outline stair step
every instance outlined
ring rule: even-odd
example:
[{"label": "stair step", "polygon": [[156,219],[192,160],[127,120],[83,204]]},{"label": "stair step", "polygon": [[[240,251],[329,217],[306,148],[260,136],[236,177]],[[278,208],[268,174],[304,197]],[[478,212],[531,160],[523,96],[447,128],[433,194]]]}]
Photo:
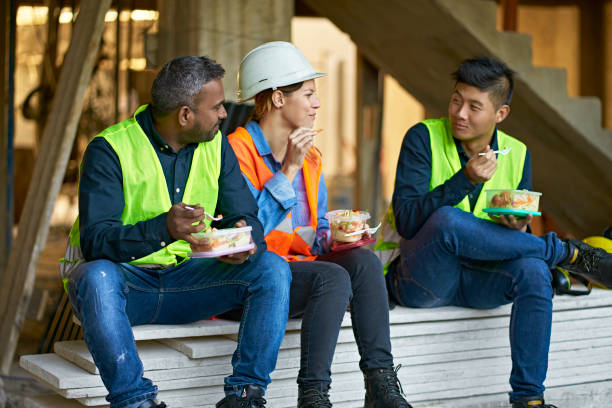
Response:
[{"label": "stair step", "polygon": [[[444,401],[445,392],[434,395],[426,393],[420,395],[427,399],[419,399],[419,394],[414,393],[409,390],[417,387],[407,387],[406,391],[408,400],[416,407],[472,408],[507,407],[507,375],[502,375],[499,379],[502,383],[492,386],[487,386],[487,391],[491,390],[490,395],[482,395],[483,383],[475,387],[467,387],[463,390],[466,395],[460,397],[452,396]],[[563,400],[565,406],[579,406],[583,408],[605,406],[612,396],[612,381],[608,380],[596,380],[591,383],[585,382],[578,385],[567,385],[553,384],[558,381],[553,380],[553,383],[547,382],[547,401],[559,404]],[[181,401],[173,400],[174,393],[160,391],[159,399],[168,402],[173,408],[186,407],[213,407],[215,402],[222,397],[222,392],[218,389],[217,392],[208,394],[206,399],[212,399],[211,403],[204,405],[199,405],[203,398],[197,397],[199,391],[191,391],[193,395],[184,397]],[[25,408],[74,408],[83,406],[73,401],[64,399],[59,396],[30,397],[26,402]],[[344,402],[333,403],[335,407],[357,407],[364,403],[359,399],[362,395],[361,386],[356,390],[335,392],[336,380],[332,389],[332,400]],[[295,384],[292,384],[294,395],[285,397],[276,397],[277,392],[272,390],[272,384],[267,397],[270,406],[274,406],[278,408],[295,406]],[[610,370],[610,365],[596,365],[593,370],[605,375],[605,370]],[[97,406],[105,406],[104,398],[84,400],[81,402],[101,403]],[[593,375],[590,369],[588,374],[581,373],[579,378],[586,380]],[[343,379],[337,382],[342,389],[347,380]],[[601,389],[611,390],[607,392]]]},{"label": "stair step", "polygon": [[[187,324],[169,325],[148,324],[133,327],[135,340],[173,339],[179,338],[209,336],[221,336],[238,333],[239,323],[222,319],[215,320],[204,320]],[[426,322],[445,320],[467,319],[498,316],[510,316],[511,305],[501,307],[485,310],[468,309],[459,307],[446,307],[431,309],[417,309],[398,307],[390,312],[390,324]],[[585,298],[564,299],[560,298],[555,299],[555,309],[595,307],[603,305],[612,305],[612,297],[603,293],[599,294],[595,293]],[[289,319],[286,331],[299,330],[301,326],[301,319]],[[351,327],[350,313],[346,313],[342,323],[342,327]]]},{"label": "stair step", "polygon": [[[508,390],[508,374],[511,365],[507,331],[509,306],[483,311],[459,308],[419,309],[397,308],[391,311],[391,333],[396,364],[403,364],[399,378],[407,385],[409,397],[415,401],[450,398],[482,394],[483,388],[492,393],[501,393]],[[215,401],[221,398],[223,377],[231,373],[231,356],[235,348],[234,333],[218,334],[218,327],[226,328],[230,326],[217,320],[205,330],[207,336],[163,340],[166,344],[151,340],[137,342],[146,377],[153,380],[160,389],[160,396],[168,395],[174,407],[191,406],[205,394]],[[606,381],[612,368],[612,347],[608,345],[612,332],[612,292],[596,290],[587,298],[555,297],[554,304],[552,338],[550,350],[548,386],[562,386],[581,379],[586,382]],[[56,354],[22,356],[20,363],[25,369],[60,394],[91,406],[104,405],[106,392],[96,370],[92,358],[83,341],[56,342]],[[290,329],[284,338],[268,396],[275,406],[292,406],[295,402],[296,387],[295,383],[300,361],[300,332]],[[332,367],[334,381],[332,392],[336,401],[351,401],[350,393],[355,391],[355,383],[361,391],[362,376],[358,369],[359,356],[351,327],[342,327]],[[169,327],[182,333],[188,325]],[[292,321],[289,327],[299,327],[300,321]],[[348,313],[343,324],[350,324]],[[181,352],[169,347],[170,343]]]},{"label": "stair step", "polygon": [[585,136],[586,139],[596,146],[603,142],[602,125],[602,116],[601,101],[595,97],[581,97],[577,98],[570,98],[557,106],[560,113],[565,116],[570,123]]},{"label": "stair step", "polygon": [[555,109],[560,102],[570,100],[567,91],[567,73],[565,69],[561,68],[545,67],[532,66],[528,67],[524,67],[519,74],[526,79],[526,84],[532,88],[543,100],[550,104]]},{"label": "stair step", "polygon": [[496,22],[497,16],[497,6],[494,1],[480,0],[464,0],[460,1],[452,0],[436,0],[442,6],[454,17],[463,22],[466,28],[473,30],[476,35],[485,33],[489,34],[497,31],[497,26]]},{"label": "stair step", "polygon": [[[396,362],[406,365],[424,365],[419,375],[431,370],[438,372],[443,369],[438,365],[447,362],[454,365],[453,358],[461,365],[465,359],[482,359],[497,356],[506,358],[509,354],[506,329],[493,329],[499,337],[491,341],[486,329],[474,333],[468,331],[481,341],[469,340],[460,343],[453,337],[447,338],[445,342],[437,343],[444,337],[431,338],[427,336],[393,339]],[[550,358],[552,367],[557,353],[606,345],[612,330],[612,318],[599,317],[598,314],[610,315],[610,310],[605,310],[584,321],[583,311],[569,311],[559,313],[553,325],[553,333]],[[99,377],[86,372],[54,354],[27,356],[22,357],[22,366],[55,388],[59,389],[103,387]],[[151,342],[140,344],[140,354],[148,376],[155,382],[193,377],[227,375],[230,371],[230,356],[218,356],[194,360],[183,356],[182,361],[189,360],[194,367],[175,369],[161,367],[157,370],[148,370],[148,353],[141,350]],[[354,344],[347,344],[345,349],[337,350],[334,367],[351,362],[357,364],[359,357]],[[283,349],[279,355],[278,368],[299,368],[299,349],[293,350]],[[425,345],[409,346],[410,340],[429,340],[429,348]],[[162,350],[171,354],[180,354],[173,350],[161,347],[150,349],[161,355]],[[342,337],[352,335],[348,329],[343,329]],[[587,330],[592,323],[597,321],[597,329]],[[70,350],[79,350],[74,341]],[[487,347],[482,348],[482,341],[486,341]],[[80,351],[85,350],[83,343]],[[275,374],[282,373],[278,369]],[[293,346],[298,347],[297,341]],[[563,328],[559,331],[561,323]]]}]

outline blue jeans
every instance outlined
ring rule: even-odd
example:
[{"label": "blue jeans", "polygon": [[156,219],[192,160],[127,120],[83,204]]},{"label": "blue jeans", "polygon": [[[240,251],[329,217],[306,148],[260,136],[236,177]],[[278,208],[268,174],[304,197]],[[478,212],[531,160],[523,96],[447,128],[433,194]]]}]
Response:
[{"label": "blue jeans", "polygon": [[225,379],[225,394],[237,393],[249,383],[266,388],[270,381],[269,375],[275,367],[278,350],[284,334],[288,313],[291,274],[287,263],[275,254],[266,251],[240,265],[232,265],[213,259],[191,259],[177,266],[163,270],[153,270],[122,263],[118,264],[105,260],[97,260],[80,265],[69,276],[69,293],[75,313],[82,323],[85,340],[109,394],[107,398],[113,408],[138,407],[144,400],[156,397],[157,389],[150,380],[143,377],[143,366],[138,356],[131,326],[145,324],[180,324],[208,318],[238,307],[244,307],[245,311],[241,321],[236,350],[232,358],[233,374]]},{"label": "blue jeans", "polygon": [[436,307],[450,305],[481,309],[493,308],[504,304],[513,303],[510,322],[510,339],[512,362],[510,401],[543,395],[547,368],[551,329],[553,292],[550,269],[566,256],[567,246],[552,233],[537,237],[530,234],[512,230],[498,224],[477,218],[472,214],[450,207],[442,207],[432,214],[412,240],[401,240],[401,257],[394,263],[387,276],[388,287],[392,297],[401,305],[411,307]]}]

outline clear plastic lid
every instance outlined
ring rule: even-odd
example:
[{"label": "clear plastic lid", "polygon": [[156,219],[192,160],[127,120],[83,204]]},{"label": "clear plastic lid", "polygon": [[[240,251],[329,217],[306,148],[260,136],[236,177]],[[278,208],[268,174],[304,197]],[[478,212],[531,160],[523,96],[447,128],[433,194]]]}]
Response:
[{"label": "clear plastic lid", "polygon": [[207,239],[224,237],[224,236],[232,234],[248,233],[250,235],[251,229],[252,231],[252,226],[245,226],[247,227],[235,228],[231,228],[221,229],[209,232],[203,232],[192,233],[195,237],[199,239],[203,239],[207,238]]},{"label": "clear plastic lid", "polygon": [[338,210],[329,211],[325,216],[330,222],[341,222],[345,221],[348,222],[359,221],[363,221],[367,220],[371,218],[370,214],[366,211],[340,209]]},{"label": "clear plastic lid", "polygon": [[486,191],[487,208],[500,208],[524,210],[534,211],[538,211],[539,203],[542,193],[525,190],[503,189],[491,189]]},{"label": "clear plastic lid", "polygon": [[537,196],[541,196],[542,194],[541,192],[537,192],[526,190],[505,189],[487,189],[486,192],[492,194],[500,193],[501,192],[505,192],[516,193],[533,195]]}]

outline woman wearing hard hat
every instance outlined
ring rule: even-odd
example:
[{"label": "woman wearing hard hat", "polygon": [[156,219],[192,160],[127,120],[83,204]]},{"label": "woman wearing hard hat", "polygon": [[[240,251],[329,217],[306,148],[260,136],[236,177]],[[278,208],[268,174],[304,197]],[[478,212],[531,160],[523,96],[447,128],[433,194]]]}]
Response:
[{"label": "woman wearing hard hat", "polygon": [[326,218],[327,192],[321,172],[321,155],[313,145],[316,132],[312,129],[319,104],[314,79],[326,75],[316,72],[300,51],[289,42],[270,42],[253,49],[242,60],[239,71],[239,100],[243,102],[254,98],[255,105],[252,120],[227,137],[238,158],[243,175],[259,206],[259,217],[264,227],[268,249],[282,256],[290,262],[293,279],[291,287],[290,317],[302,317],[301,340],[301,365],[298,377],[298,407],[331,407],[328,391],[331,383],[331,364],[344,314],[349,301],[353,328],[361,357],[359,365],[365,376],[365,406],[408,408],[409,404],[402,396],[391,352],[388,303],[381,262],[370,250],[358,248],[331,253],[329,224]]}]

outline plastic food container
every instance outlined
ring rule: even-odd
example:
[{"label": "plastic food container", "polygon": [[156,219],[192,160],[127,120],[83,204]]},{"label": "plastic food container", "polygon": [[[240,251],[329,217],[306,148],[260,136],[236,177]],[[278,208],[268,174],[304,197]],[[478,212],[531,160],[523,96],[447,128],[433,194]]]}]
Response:
[{"label": "plastic food container", "polygon": [[346,235],[366,228],[366,221],[370,218],[370,214],[366,211],[352,210],[336,210],[327,213],[325,217],[329,220],[333,241],[349,243],[358,241],[362,239],[363,233],[350,236],[346,236]]},{"label": "plastic food container", "polygon": [[533,212],[537,212],[539,207],[539,199],[542,194],[538,192],[534,192],[526,190],[520,190],[501,189],[497,190],[487,190],[486,192],[487,208],[494,209],[492,208],[519,210]]},{"label": "plastic food container", "polygon": [[200,247],[203,251],[190,253],[190,257],[195,258],[216,257],[234,253],[247,251],[254,248],[254,244],[251,241],[251,226],[239,228],[231,228],[216,230],[205,232],[193,233],[192,235],[201,240],[202,244]]}]

